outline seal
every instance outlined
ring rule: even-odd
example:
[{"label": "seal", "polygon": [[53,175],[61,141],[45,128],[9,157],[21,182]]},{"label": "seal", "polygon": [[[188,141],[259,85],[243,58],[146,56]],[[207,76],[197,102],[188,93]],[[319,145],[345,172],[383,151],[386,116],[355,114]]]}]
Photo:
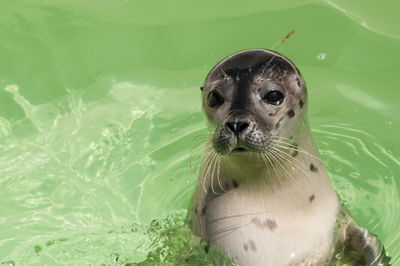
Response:
[{"label": "seal", "polygon": [[341,205],[338,197],[334,190],[312,137],[307,116],[307,91],[305,82],[299,70],[290,60],[271,50],[253,49],[239,52],[229,56],[221,61],[209,72],[202,87],[202,106],[207,120],[209,132],[197,187],[188,214],[189,224],[194,234],[221,247],[240,265],[336,265],[336,263],[350,263],[354,265],[389,265],[390,258],[386,256],[384,248],[378,238],[356,224]]}]

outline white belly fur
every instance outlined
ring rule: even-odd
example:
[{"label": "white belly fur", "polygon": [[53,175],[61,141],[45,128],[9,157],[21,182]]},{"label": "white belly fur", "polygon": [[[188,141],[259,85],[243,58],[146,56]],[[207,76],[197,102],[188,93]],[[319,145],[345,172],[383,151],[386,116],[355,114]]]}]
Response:
[{"label": "white belly fur", "polygon": [[[334,231],[338,207],[337,200],[328,199],[322,200],[317,194],[315,202],[310,203],[306,200],[299,198],[291,207],[288,201],[284,202],[280,201],[281,195],[264,195],[260,188],[252,187],[243,187],[236,190],[227,192],[208,203],[208,213],[205,220],[206,224],[206,233],[210,241],[224,248],[235,260],[240,265],[316,265],[332,256],[334,241]],[[331,198],[337,196],[329,193]],[[308,206],[300,207],[303,203]]]}]

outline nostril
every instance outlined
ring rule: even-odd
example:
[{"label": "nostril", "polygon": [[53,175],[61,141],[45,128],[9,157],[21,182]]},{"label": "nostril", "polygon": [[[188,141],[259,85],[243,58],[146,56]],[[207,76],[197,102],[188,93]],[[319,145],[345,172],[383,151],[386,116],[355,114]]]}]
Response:
[{"label": "nostril", "polygon": [[237,129],[239,133],[245,130],[249,127],[249,123],[246,121],[241,121],[237,122]]},{"label": "nostril", "polygon": [[227,123],[226,121],[226,128],[230,131],[235,134],[237,133],[237,124],[236,122],[232,122],[228,121]]},{"label": "nostril", "polygon": [[246,121],[236,121],[238,122],[227,121],[225,125],[227,129],[236,135],[244,131],[249,127],[250,123]]}]

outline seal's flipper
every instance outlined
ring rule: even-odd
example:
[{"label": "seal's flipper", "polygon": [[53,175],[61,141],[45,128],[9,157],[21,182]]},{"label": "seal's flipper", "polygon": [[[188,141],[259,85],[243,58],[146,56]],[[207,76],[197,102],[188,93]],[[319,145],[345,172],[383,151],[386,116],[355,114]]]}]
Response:
[{"label": "seal's flipper", "polygon": [[390,265],[390,257],[386,256],[385,250],[382,244],[379,239],[375,235],[370,233],[365,229],[356,225],[355,223],[351,223],[348,227],[346,231],[346,237],[344,249],[344,257],[342,261],[348,263],[352,265],[370,265],[383,266]]}]

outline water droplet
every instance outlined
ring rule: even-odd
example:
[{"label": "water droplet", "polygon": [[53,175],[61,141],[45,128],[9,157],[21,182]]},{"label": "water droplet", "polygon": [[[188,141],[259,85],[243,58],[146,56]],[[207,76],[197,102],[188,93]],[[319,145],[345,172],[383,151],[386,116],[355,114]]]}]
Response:
[{"label": "water droplet", "polygon": [[346,200],[342,200],[341,203],[341,205],[345,206],[343,207],[348,207],[349,205],[349,204]]},{"label": "water droplet", "polygon": [[321,53],[319,54],[318,54],[316,58],[321,61],[326,59],[327,55],[326,53]]}]

